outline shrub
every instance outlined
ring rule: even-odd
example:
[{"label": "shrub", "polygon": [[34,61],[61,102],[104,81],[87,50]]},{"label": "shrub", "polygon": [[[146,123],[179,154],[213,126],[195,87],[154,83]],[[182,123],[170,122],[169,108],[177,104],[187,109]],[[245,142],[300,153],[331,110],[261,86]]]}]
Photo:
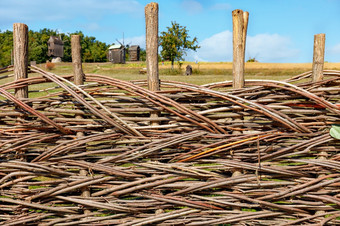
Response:
[{"label": "shrub", "polygon": [[249,57],[249,59],[245,62],[258,62],[258,59],[257,61],[255,57],[253,58]]},{"label": "shrub", "polygon": [[45,66],[47,70],[52,70],[55,66],[55,64],[51,62],[46,62],[46,65]]}]

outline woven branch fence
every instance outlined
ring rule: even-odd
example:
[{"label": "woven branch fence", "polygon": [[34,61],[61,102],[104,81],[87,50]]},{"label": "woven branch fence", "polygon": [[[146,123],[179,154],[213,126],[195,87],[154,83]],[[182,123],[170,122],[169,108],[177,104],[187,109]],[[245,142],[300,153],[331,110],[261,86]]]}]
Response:
[{"label": "woven branch fence", "polygon": [[[58,76],[31,65],[29,72],[34,74],[28,78],[0,85],[0,220],[0,225],[199,225],[301,225],[306,224],[339,225],[340,207],[340,141],[329,135],[330,127],[340,124],[340,71],[324,71],[324,81],[310,83],[311,71],[284,81],[247,80],[243,89],[231,89],[231,82],[221,82],[202,86],[161,80],[161,91],[148,91],[146,81],[127,82],[100,75],[87,74],[85,85],[75,86],[72,82],[72,76]],[[40,91],[39,97],[18,99],[13,94],[13,89],[29,86],[30,95]],[[8,77],[13,67],[0,68],[1,79]],[[43,83],[52,83],[49,88],[41,89]],[[150,112],[157,112],[158,117],[150,119]]]}]

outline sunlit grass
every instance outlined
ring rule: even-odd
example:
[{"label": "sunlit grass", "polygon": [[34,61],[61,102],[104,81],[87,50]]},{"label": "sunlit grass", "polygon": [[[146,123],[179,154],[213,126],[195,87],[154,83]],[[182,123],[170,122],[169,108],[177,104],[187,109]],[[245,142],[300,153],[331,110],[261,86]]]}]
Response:
[{"label": "sunlit grass", "polygon": [[[166,80],[190,83],[200,85],[217,82],[232,80],[232,62],[183,62],[181,71],[176,63],[174,67],[177,73],[171,71],[171,62],[159,62],[159,72],[161,80]],[[258,79],[283,80],[307,71],[310,71],[312,67],[312,63],[268,63],[250,62],[245,64],[245,79]],[[83,70],[85,74],[91,74],[89,73],[104,75],[121,80],[129,81],[136,80],[147,80],[147,74],[139,74],[140,71],[147,67],[145,62],[129,62],[125,64],[113,64],[109,62],[104,63],[83,63]],[[72,68],[72,63],[56,63],[54,68],[50,72],[60,75],[68,75],[73,73]],[[57,85],[53,83],[44,83],[30,86],[29,90],[43,90]],[[325,63],[324,69],[340,70],[340,63]],[[189,76],[184,76],[185,68],[189,63],[192,67],[194,73]],[[4,84],[13,81],[14,77],[11,77],[0,79],[0,84]],[[30,93],[30,97],[34,97],[48,94],[49,90],[42,93],[35,92]],[[45,70],[46,70],[44,63],[37,66]],[[30,76],[37,76],[37,74],[30,74]]]}]

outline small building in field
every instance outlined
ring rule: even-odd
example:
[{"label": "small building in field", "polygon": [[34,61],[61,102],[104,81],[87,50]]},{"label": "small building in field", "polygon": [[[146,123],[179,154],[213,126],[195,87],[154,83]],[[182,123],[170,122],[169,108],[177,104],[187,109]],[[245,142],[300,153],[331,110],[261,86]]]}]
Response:
[{"label": "small building in field", "polygon": [[123,64],[125,64],[125,47],[123,45],[117,44],[109,47],[109,52],[108,57],[110,62],[118,64],[118,63]]},{"label": "small building in field", "polygon": [[139,45],[131,45],[129,49],[129,55],[130,61],[139,61],[140,59],[140,49]]},{"label": "small building in field", "polygon": [[63,41],[59,38],[55,36],[50,36],[50,37],[47,43],[48,45],[48,53],[47,55],[54,58],[60,57],[61,59],[64,55],[64,45]]}]

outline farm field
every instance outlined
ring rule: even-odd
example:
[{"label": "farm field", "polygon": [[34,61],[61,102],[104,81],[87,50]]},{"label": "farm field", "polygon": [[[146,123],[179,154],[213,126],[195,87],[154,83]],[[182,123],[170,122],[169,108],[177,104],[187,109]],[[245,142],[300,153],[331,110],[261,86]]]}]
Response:
[{"label": "farm field", "polygon": [[[159,63],[160,80],[168,80],[185,82],[198,85],[228,80],[232,79],[232,62],[200,62],[197,64],[193,62],[184,62],[182,66],[182,71],[178,71],[178,65],[175,65],[174,70],[172,72],[170,62]],[[268,63],[250,62],[245,64],[245,79],[261,79],[282,80],[307,71],[310,71],[312,67],[312,63]],[[85,74],[91,73],[105,75],[126,81],[146,79],[148,75],[138,73],[141,69],[146,68],[146,62],[129,62],[126,64],[114,64],[107,62],[109,63],[83,63],[83,69]],[[57,63],[53,69],[50,72],[60,75],[71,74],[72,72],[72,63]],[[325,63],[325,70],[340,70],[340,63]],[[184,76],[185,67],[189,64],[193,67],[193,75],[189,76]],[[45,64],[40,64],[39,67],[45,70]]]}]

